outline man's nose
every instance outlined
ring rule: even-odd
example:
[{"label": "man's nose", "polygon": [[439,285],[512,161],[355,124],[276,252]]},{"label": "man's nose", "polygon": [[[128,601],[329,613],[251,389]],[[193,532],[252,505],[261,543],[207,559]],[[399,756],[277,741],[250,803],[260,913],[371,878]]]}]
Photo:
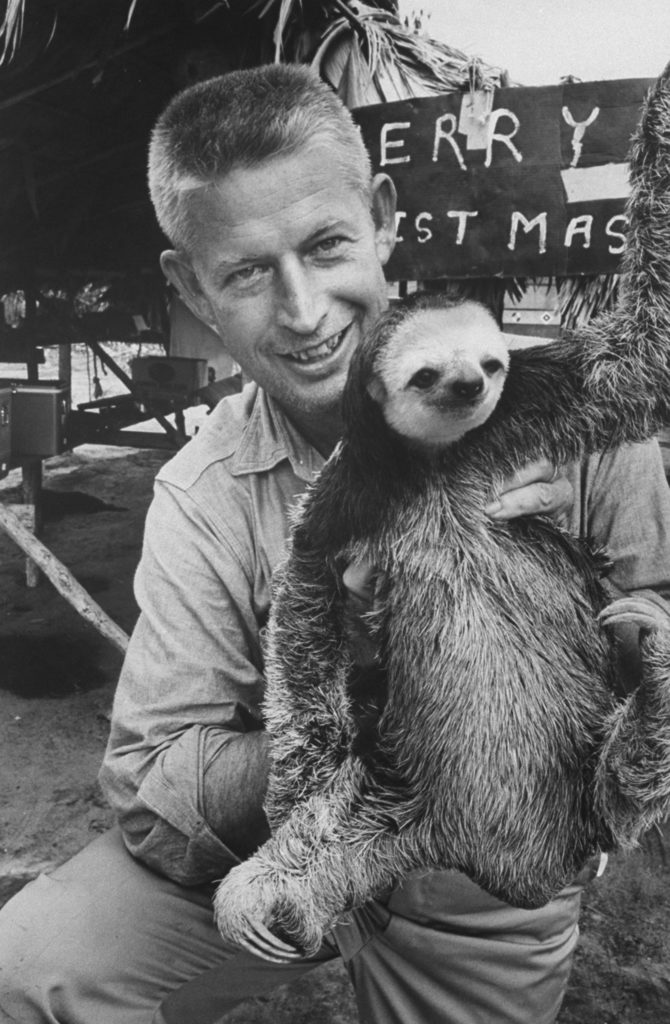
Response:
[{"label": "man's nose", "polygon": [[310,334],[314,332],[327,312],[325,298],[313,276],[300,260],[296,259],[287,262],[280,270],[278,285],[279,294],[277,298],[278,308],[277,316],[280,325],[300,334]]}]

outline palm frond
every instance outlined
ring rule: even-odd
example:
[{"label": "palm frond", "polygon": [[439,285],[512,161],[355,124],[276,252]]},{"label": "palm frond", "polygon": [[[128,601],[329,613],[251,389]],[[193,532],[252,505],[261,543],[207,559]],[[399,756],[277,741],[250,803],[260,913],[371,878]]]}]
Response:
[{"label": "palm frond", "polygon": [[24,6],[25,0],[8,0],[3,21],[0,27],[0,37],[2,41],[2,50],[0,54],[0,65],[12,60],[20,44],[23,32],[25,10]]}]

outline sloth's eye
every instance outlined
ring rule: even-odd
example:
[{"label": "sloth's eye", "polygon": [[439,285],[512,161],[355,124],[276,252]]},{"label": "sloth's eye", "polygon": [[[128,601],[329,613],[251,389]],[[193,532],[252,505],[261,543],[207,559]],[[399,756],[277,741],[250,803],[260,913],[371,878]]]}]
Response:
[{"label": "sloth's eye", "polygon": [[481,364],[484,371],[488,376],[492,376],[498,372],[504,371],[504,365],[499,359],[492,358],[485,361]]},{"label": "sloth's eye", "polygon": [[409,387],[415,387],[422,390],[427,389],[434,385],[439,378],[439,372],[434,369],[426,367],[419,370],[413,375],[408,384]]}]

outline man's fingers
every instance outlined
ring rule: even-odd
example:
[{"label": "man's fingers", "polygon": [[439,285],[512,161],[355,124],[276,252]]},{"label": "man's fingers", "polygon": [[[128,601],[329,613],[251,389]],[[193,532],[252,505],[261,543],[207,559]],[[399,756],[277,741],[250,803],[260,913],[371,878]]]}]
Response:
[{"label": "man's fingers", "polygon": [[497,501],[487,506],[486,511],[490,518],[497,520],[510,520],[521,516],[534,515],[558,516],[567,512],[572,506],[574,498],[572,485],[565,477],[559,476],[552,482],[548,480],[532,482],[502,493]]},{"label": "man's fingers", "polygon": [[654,594],[654,600],[636,595],[632,595],[625,598],[618,599],[603,609],[599,616],[600,623],[605,627],[611,627],[623,623],[631,623],[646,631],[670,630],[670,616],[667,605],[661,598]]},{"label": "man's fingers", "polygon": [[541,458],[525,465],[504,480],[501,489],[502,493],[523,488],[530,484],[541,483],[552,483],[557,479],[558,471],[554,463],[547,459]]}]

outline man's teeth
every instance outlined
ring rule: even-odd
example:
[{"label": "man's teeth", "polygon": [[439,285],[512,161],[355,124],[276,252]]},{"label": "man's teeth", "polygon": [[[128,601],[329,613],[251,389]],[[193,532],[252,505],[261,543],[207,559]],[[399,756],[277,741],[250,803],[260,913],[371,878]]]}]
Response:
[{"label": "man's teeth", "polygon": [[289,357],[294,360],[301,362],[309,362],[324,357],[333,351],[338,345],[342,339],[344,331],[315,346],[309,348],[300,352],[289,353]]}]

